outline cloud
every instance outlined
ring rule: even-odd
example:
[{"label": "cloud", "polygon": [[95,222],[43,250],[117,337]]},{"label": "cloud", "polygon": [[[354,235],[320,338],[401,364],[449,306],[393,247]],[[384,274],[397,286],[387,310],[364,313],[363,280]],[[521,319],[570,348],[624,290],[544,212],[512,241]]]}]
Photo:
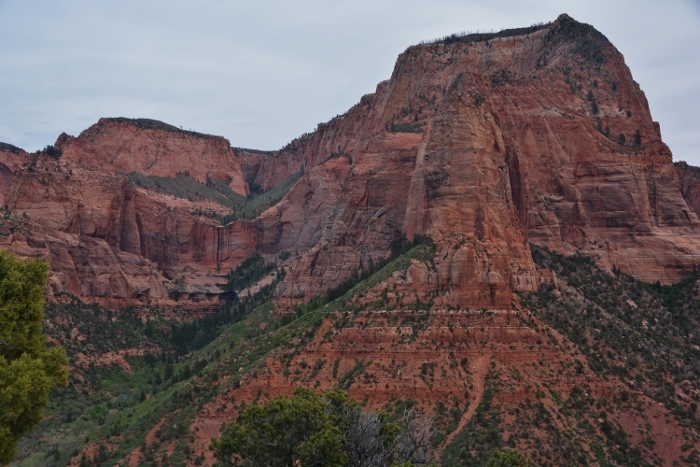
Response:
[{"label": "cloud", "polygon": [[198,2],[171,0],[100,2],[85,0],[39,0],[31,2],[0,1],[0,140],[34,151],[53,142],[62,130],[75,135],[104,116],[148,117],[229,138],[234,145],[272,150],[346,110],[390,75],[397,55],[413,43],[467,30],[496,30],[554,20],[562,11],[601,30],[622,52],[648,97],[654,118],[660,121],[667,141],[676,156],[700,163],[700,153],[688,144],[700,115],[700,87],[696,79],[700,55],[694,44],[700,43],[700,16],[697,1],[637,2],[527,0],[523,1],[476,1],[436,0],[430,3],[407,0],[336,2],[263,0],[256,2],[205,0]]}]

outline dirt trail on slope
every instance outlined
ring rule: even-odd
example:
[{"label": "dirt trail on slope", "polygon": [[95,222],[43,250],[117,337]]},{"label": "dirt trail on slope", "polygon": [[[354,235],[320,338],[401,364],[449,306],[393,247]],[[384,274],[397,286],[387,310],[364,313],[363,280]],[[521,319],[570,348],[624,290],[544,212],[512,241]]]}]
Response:
[{"label": "dirt trail on slope", "polygon": [[470,366],[473,388],[470,395],[471,402],[461,419],[457,427],[445,440],[441,447],[441,450],[449,446],[455,437],[466,425],[473,416],[483,397],[485,378],[488,372],[489,364],[491,360],[490,355],[482,355],[475,360]]}]

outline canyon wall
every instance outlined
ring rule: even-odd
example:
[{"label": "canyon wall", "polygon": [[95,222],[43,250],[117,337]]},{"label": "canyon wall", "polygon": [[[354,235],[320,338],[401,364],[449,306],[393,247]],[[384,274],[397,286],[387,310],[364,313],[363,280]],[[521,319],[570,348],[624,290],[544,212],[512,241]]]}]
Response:
[{"label": "canyon wall", "polygon": [[[287,200],[261,216],[266,226],[288,225],[290,215],[310,206],[322,222],[314,224],[315,237],[302,236],[294,228],[265,229],[277,236],[262,243],[272,250],[293,244],[310,248],[296,261],[277,295],[292,302],[307,299],[345,278],[353,270],[383,257],[392,241],[428,234],[439,244],[432,273],[426,275],[422,290],[438,290],[455,306],[509,306],[512,291],[536,288],[528,241],[570,254],[578,252],[594,257],[605,269],[617,267],[646,281],[674,282],[697,267],[700,248],[697,216],[681,196],[669,149],[662,141],[658,124],[652,120],[645,97],[624,62],[622,55],[597,30],[563,15],[548,27],[526,34],[482,40],[448,41],[411,47],[398,58],[392,77],[348,112],[287,146],[260,166],[256,180],[263,184],[305,166],[304,188],[291,192]],[[313,192],[314,178],[326,186],[337,182],[341,190]],[[350,165],[349,173],[341,169],[331,181],[326,165]]]},{"label": "canyon wall", "polygon": [[[648,282],[672,283],[696,268],[700,258],[700,233],[697,215],[682,196],[670,152],[650,114],[647,101],[620,54],[605,37],[591,27],[563,15],[550,25],[523,29],[511,34],[469,36],[409,47],[398,59],[392,76],[350,110],[272,153],[231,148],[226,139],[187,131],[153,120],[102,119],[76,138],[63,134],[55,144],[62,154],[57,158],[41,153],[21,156],[28,160],[5,177],[5,202],[24,228],[5,235],[3,245],[23,255],[48,257],[52,265],[52,288],[85,297],[126,300],[167,299],[173,292],[215,297],[224,274],[256,250],[271,259],[285,252],[287,275],[276,291],[278,307],[287,309],[340,283],[355,271],[385,259],[392,243],[428,235],[439,245],[430,270],[413,271],[415,295],[440,293],[439,306],[510,308],[513,292],[534,290],[538,283],[528,243],[535,243],[568,254],[577,252],[592,256],[606,269],[618,268]],[[224,227],[201,212],[228,213],[231,209],[209,200],[169,196],[129,183],[126,174],[172,178],[184,174],[203,185],[217,179],[241,196],[278,186],[294,174],[303,174],[281,201],[252,220],[241,219]]]},{"label": "canyon wall", "polygon": [[160,122],[118,119],[103,119],[76,138],[62,134],[56,143],[53,156],[45,151],[29,154],[21,152],[25,167],[13,166],[11,181],[3,193],[10,213],[19,214],[6,220],[11,226],[4,233],[3,246],[23,256],[45,258],[51,263],[50,293],[56,296],[68,294],[114,306],[122,306],[155,299],[173,305],[172,296],[218,301],[224,274],[255,251],[255,228],[246,222],[236,222],[223,226],[213,219],[199,214],[203,211],[229,213],[228,209],[210,200],[178,198],[134,185],[125,175],[131,173],[170,178],[186,173],[188,178],[204,185],[211,178],[228,184],[232,191],[244,196],[248,193],[238,157],[225,139],[171,129]]}]

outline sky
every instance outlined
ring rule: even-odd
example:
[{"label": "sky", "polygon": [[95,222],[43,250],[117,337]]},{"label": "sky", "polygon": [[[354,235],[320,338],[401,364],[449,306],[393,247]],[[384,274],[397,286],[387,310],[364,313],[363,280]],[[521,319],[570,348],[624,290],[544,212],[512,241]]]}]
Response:
[{"label": "sky", "polygon": [[491,31],[552,21],[562,12],[597,28],[623,53],[635,79],[648,96],[653,119],[660,122],[663,137],[677,159],[700,166],[700,0],[512,0],[354,0],[348,3],[323,0],[186,0],[0,0],[0,140],[32,152],[53,143],[62,131],[75,136],[102,117],[154,118],[187,129],[227,137],[233,146],[274,150],[356,104],[364,94],[374,92],[378,83],[390,77],[397,56],[412,44],[464,31]]}]

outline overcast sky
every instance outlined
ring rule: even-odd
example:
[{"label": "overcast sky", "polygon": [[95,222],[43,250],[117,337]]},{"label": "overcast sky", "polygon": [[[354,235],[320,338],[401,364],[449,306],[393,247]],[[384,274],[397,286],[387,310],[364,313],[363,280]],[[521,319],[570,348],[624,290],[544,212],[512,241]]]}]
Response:
[{"label": "overcast sky", "polygon": [[551,21],[564,11],[580,22],[590,23],[607,36],[622,53],[649,100],[653,118],[661,123],[662,135],[675,157],[700,166],[700,0],[522,0],[516,1],[490,0],[470,1],[448,0],[355,0],[347,2],[320,0],[273,1],[203,0],[0,0],[0,141],[34,151],[54,142],[61,131],[76,135],[102,117],[153,118],[188,129],[225,136],[235,146],[274,150],[356,104],[362,95],[374,92],[377,83],[390,77],[397,55],[412,44],[457,32],[497,30]]}]

